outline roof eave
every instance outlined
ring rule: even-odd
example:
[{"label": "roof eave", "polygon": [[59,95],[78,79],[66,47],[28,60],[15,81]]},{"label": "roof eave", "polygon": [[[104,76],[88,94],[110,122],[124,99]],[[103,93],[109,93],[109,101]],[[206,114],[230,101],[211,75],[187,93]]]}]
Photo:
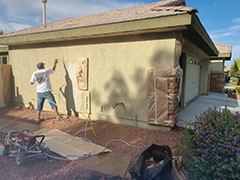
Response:
[{"label": "roof eave", "polygon": [[218,56],[218,52],[219,53],[213,42],[205,29],[201,23],[198,17],[195,13],[191,13],[192,17],[192,21],[190,26],[188,26],[188,30],[187,31],[183,31],[184,36],[185,36],[192,41],[200,48],[210,56]]},{"label": "roof eave", "polygon": [[167,16],[163,17],[151,18],[139,20],[122,22],[102,25],[93,26],[61,30],[29,34],[15,36],[5,37],[0,37],[0,44],[7,45],[27,44],[45,42],[50,42],[68,40],[88,38],[97,37],[101,37],[114,36],[143,33],[152,32],[163,32],[170,31],[183,30],[191,24],[191,15],[186,13],[186,14]]}]

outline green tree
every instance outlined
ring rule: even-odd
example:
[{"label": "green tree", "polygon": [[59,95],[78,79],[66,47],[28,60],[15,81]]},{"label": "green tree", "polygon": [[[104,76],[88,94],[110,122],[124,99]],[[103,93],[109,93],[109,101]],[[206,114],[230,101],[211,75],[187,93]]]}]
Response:
[{"label": "green tree", "polygon": [[4,34],[3,30],[0,30],[0,35]]},{"label": "green tree", "polygon": [[234,63],[231,67],[230,70],[230,74],[231,76],[235,76],[240,75],[240,70],[239,66],[240,62],[240,59],[236,59],[235,58]]},{"label": "green tree", "polygon": [[238,82],[238,80],[237,76],[240,76],[240,67],[239,69],[240,65],[240,58],[234,60],[234,64],[231,66],[230,70],[230,74],[233,86],[234,84],[235,86]]}]

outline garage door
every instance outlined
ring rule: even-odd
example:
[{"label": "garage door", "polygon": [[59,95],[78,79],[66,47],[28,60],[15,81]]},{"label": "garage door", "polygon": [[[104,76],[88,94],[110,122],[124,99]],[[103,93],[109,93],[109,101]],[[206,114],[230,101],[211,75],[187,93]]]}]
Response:
[{"label": "garage door", "polygon": [[201,61],[191,57],[189,57],[187,58],[186,69],[186,76],[185,87],[185,104],[187,104],[190,102],[199,95],[199,91],[200,75],[200,69]]}]

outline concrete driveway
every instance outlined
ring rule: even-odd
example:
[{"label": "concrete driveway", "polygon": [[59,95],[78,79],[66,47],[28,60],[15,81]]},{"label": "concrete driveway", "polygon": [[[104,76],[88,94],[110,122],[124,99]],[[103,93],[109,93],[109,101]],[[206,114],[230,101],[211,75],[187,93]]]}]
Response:
[{"label": "concrete driveway", "polygon": [[177,122],[177,126],[184,127],[189,127],[187,124],[192,122],[195,121],[195,116],[199,116],[202,112],[206,111],[209,107],[212,107],[213,109],[214,105],[217,109],[221,109],[227,107],[230,111],[234,113],[238,111],[240,111],[240,100],[238,100],[230,98],[227,97],[227,94],[215,93],[209,93],[209,95],[207,96],[201,96],[197,99],[194,101],[179,113],[179,121]]}]

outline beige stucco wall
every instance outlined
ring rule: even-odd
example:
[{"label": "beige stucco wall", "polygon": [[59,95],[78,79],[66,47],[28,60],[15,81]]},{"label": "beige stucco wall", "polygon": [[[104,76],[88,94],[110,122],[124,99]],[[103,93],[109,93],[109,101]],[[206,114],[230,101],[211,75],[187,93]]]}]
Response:
[{"label": "beige stucco wall", "polygon": [[207,60],[203,60],[202,63],[201,76],[200,80],[201,80],[200,84],[201,82],[200,89],[200,95],[207,95],[209,91],[210,79],[209,63],[209,61]]},{"label": "beige stucco wall", "polygon": [[3,88],[3,84],[2,69],[2,65],[0,65],[0,107],[4,107],[5,106],[4,99]]},{"label": "beige stucco wall", "polygon": [[224,71],[224,61],[222,60],[211,60],[210,63],[210,67],[209,65],[210,72],[217,73],[218,72],[219,73],[223,73]]},{"label": "beige stucco wall", "polygon": [[[66,100],[64,96],[66,89],[73,91],[66,94],[74,94],[68,98],[71,101],[68,106],[73,109],[86,113],[91,111],[93,119],[98,119],[111,120],[117,123],[130,124],[135,124],[137,119],[140,127],[147,126],[147,111],[146,82],[147,70],[152,67],[159,68],[172,68],[174,61],[175,41],[174,34],[168,33],[152,33],[154,34],[139,35],[120,37],[95,39],[89,40],[89,39],[65,42],[61,42],[36,45],[25,45],[10,47],[9,57],[13,72],[15,89],[14,90],[14,100],[20,103],[22,102],[27,108],[31,103],[36,108],[37,97],[36,96],[36,87],[30,85],[29,80],[36,67],[37,62],[42,61],[46,63],[46,67],[51,67],[54,59],[59,57],[59,62],[56,71],[51,76],[51,80],[55,97],[61,111],[66,113]],[[76,89],[75,67],[77,66],[77,62],[83,58],[88,58],[89,64],[89,87],[88,91],[80,91]],[[113,109],[111,104],[123,102],[124,106],[120,105]],[[50,110],[48,103],[45,103],[44,110]],[[63,62],[65,62],[66,70],[64,68]]]}]

